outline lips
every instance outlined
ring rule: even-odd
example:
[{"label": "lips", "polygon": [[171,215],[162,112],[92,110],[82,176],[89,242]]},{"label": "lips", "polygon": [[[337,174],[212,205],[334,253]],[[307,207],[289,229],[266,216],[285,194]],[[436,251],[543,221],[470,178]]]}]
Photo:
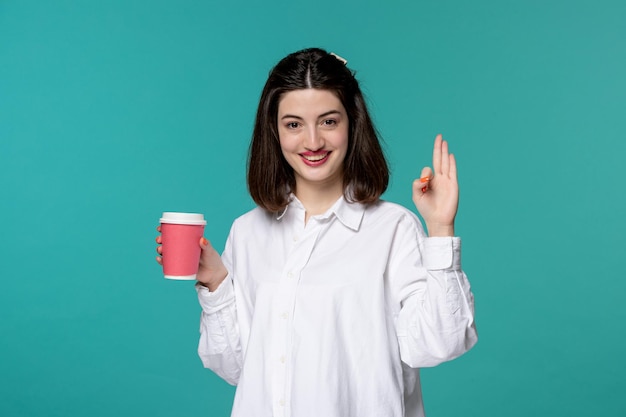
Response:
[{"label": "lips", "polygon": [[322,151],[320,152],[305,152],[300,154],[301,157],[304,163],[309,166],[317,166],[323,164],[328,158],[331,153],[330,151]]}]

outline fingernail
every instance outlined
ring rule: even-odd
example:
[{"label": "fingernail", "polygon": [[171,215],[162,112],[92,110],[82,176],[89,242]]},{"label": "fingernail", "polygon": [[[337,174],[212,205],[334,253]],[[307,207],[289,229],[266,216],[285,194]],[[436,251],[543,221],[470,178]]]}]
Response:
[{"label": "fingernail", "polygon": [[428,176],[426,177],[424,177],[420,178],[420,182],[422,183],[426,183],[426,182],[430,181],[431,178]]},{"label": "fingernail", "polygon": [[424,193],[427,191],[428,187],[424,186],[426,187],[423,187],[421,191]]},{"label": "fingernail", "polygon": [[208,240],[206,238],[202,237],[201,242],[203,246],[209,245],[208,244]]}]

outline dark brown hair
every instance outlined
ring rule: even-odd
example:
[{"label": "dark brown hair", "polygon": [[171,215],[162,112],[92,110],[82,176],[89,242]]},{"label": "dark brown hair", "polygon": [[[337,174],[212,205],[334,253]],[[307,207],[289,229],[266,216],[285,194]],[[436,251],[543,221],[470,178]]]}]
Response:
[{"label": "dark brown hair", "polygon": [[276,212],[282,210],[288,203],[289,192],[295,191],[295,176],[293,170],[282,155],[278,134],[277,117],[279,103],[283,95],[289,91],[312,88],[331,91],[337,95],[346,110],[349,121],[349,143],[343,166],[344,196],[351,202],[370,203],[378,200],[387,187],[389,179],[389,169],[377,133],[370,116],[362,93],[353,72],[347,68],[343,61],[319,48],[310,48],[293,53],[282,59],[271,71],[262,92],[258,108],[248,156],[247,181],[250,195],[257,204],[269,211]]}]

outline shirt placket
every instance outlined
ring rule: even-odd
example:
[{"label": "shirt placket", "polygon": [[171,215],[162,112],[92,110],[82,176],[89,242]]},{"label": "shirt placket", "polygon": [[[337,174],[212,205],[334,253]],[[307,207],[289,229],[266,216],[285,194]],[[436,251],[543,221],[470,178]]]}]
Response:
[{"label": "shirt placket", "polygon": [[[279,417],[291,417],[291,406],[290,402],[291,394],[291,383],[293,324],[294,313],[296,308],[296,302],[297,290],[302,271],[307,264],[321,230],[320,225],[316,223],[310,224],[304,232],[294,232],[291,237],[292,248],[281,274],[278,290],[278,314],[279,330],[274,342],[275,365],[272,391],[274,416]],[[310,223],[315,221],[310,219]]]}]

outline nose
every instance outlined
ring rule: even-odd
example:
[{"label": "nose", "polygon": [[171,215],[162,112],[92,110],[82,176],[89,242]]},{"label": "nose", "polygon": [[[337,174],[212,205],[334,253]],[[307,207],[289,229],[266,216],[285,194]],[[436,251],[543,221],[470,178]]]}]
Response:
[{"label": "nose", "polygon": [[318,131],[317,126],[312,126],[307,129],[307,134],[304,143],[305,148],[312,151],[316,151],[324,147],[324,140],[322,134]]}]

